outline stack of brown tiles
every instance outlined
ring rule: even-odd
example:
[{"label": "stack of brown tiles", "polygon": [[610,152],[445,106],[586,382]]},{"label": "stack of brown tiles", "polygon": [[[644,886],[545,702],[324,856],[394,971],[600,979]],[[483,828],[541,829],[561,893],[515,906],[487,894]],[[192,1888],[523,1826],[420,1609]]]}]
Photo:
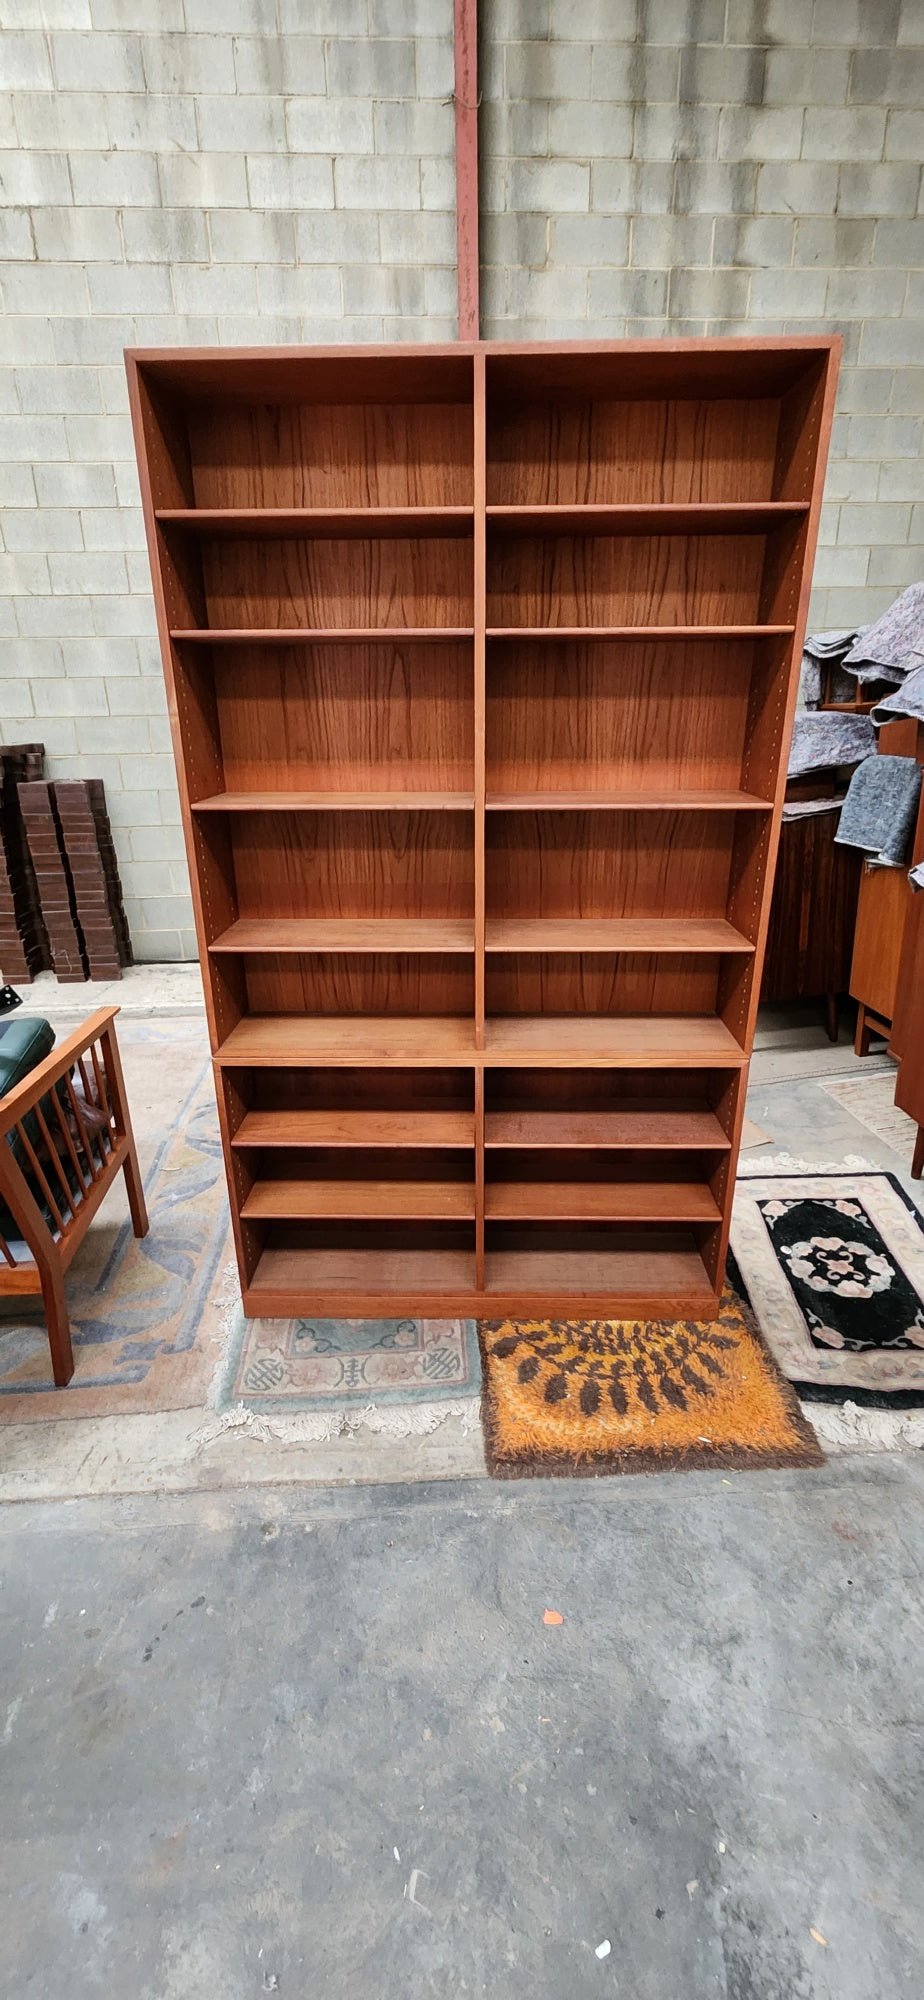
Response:
[{"label": "stack of brown tiles", "polygon": [[76,919],[82,939],[91,979],[120,978],[122,965],[131,964],[131,947],[122,901],[120,882],[102,780],[57,781],[52,788],[60,835],[71,880]]},{"label": "stack of brown tiles", "polygon": [[0,968],[6,980],[26,984],[52,961],[40,909],[38,891],[24,828],[17,788],[20,782],[40,779],[44,768],[44,746],[40,744],[19,744],[0,749]]},{"label": "stack of brown tiles", "polygon": [[81,940],[72,911],[70,883],[60,844],[51,788],[46,782],[27,782],[19,785],[18,792],[28,846],[34,869],[54,970],[61,981],[74,983],[87,978]]}]

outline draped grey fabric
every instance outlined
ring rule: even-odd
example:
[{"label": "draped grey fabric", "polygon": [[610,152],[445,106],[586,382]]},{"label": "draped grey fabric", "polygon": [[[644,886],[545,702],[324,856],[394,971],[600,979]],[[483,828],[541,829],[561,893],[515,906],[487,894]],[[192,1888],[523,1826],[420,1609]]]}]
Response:
[{"label": "draped grey fabric", "polygon": [[843,807],[835,841],[840,844],[859,848],[884,866],[899,866],[907,859],[915,824],[921,785],[921,770],[916,759],[882,754],[868,757],[853,773]]},{"label": "draped grey fabric", "polygon": [[868,716],[829,711],[796,714],[787,776],[794,778],[827,768],[856,763],[875,752],[876,739],[871,720]]}]

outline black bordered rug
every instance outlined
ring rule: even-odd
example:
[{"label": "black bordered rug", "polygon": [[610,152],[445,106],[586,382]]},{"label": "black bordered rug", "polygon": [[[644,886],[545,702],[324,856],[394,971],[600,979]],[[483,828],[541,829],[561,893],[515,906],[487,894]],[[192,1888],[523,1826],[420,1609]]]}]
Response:
[{"label": "black bordered rug", "polygon": [[750,1304],[763,1335],[785,1376],[807,1392],[887,1403],[894,1398],[900,1406],[924,1401],[924,1220],[894,1175],[873,1168],[787,1171],[770,1162],[775,1171],[745,1173],[737,1182],[731,1233],[730,1281]]}]

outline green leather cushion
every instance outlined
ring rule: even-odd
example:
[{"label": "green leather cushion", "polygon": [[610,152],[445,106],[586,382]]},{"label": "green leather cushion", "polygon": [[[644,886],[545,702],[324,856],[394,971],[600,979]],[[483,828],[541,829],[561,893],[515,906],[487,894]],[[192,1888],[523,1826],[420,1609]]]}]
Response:
[{"label": "green leather cushion", "polygon": [[39,1017],[27,1017],[18,1014],[0,1019],[0,1098],[20,1082],[50,1053],[55,1041],[54,1030],[48,1021]]}]

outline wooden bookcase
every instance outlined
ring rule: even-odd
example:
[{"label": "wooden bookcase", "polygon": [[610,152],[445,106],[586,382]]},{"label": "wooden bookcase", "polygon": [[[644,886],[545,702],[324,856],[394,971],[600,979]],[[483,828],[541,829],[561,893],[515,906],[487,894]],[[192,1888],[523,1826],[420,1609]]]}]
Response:
[{"label": "wooden bookcase", "polygon": [[237,1250],[247,1313],[707,1316],[720,1289],[835,383],[838,341],[810,338],[395,349],[131,352],[127,359],[148,541],[182,801]]}]

